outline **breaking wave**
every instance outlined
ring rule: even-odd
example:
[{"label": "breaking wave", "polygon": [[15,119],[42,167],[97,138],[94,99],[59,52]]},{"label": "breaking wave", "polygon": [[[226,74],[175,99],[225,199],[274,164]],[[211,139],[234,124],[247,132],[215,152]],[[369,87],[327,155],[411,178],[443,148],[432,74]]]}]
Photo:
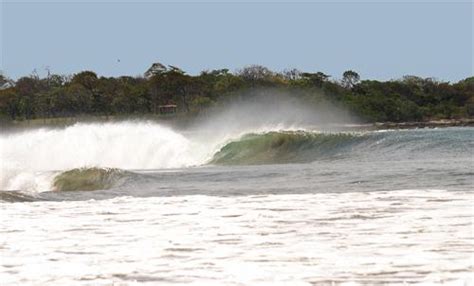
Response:
[{"label": "breaking wave", "polygon": [[[81,168],[112,168],[126,170],[180,168],[199,165],[209,159],[208,146],[202,142],[194,141],[170,128],[151,122],[121,122],[123,123],[89,124],[77,124],[64,128],[44,128],[0,135],[0,190],[23,190],[41,192],[55,189],[54,180],[60,172]],[[76,170],[67,174],[67,178],[83,175],[87,176],[98,175],[97,170],[91,173]]]},{"label": "breaking wave", "polygon": [[271,132],[260,134],[247,134],[238,140],[228,143],[215,154],[211,162],[215,164],[246,164],[299,163],[311,162],[319,159],[343,155],[344,151],[358,143],[365,141],[368,137],[361,134],[349,133],[320,133],[300,131],[284,131],[280,132]]},{"label": "breaking wave", "polygon": [[447,135],[442,132],[427,131],[405,132],[345,132],[333,133],[312,131],[304,128],[286,128],[282,126],[262,126],[222,132],[209,131],[179,131],[151,122],[123,122],[100,124],[78,124],[64,128],[44,128],[0,135],[0,190],[36,192],[55,191],[93,190],[113,188],[140,174],[140,170],[148,170],[184,168],[209,164],[220,165],[242,165],[265,164],[304,163],[320,160],[347,158],[357,159],[361,153],[364,159],[368,156],[391,157],[395,158],[404,152],[409,152],[410,156],[423,156],[427,152],[434,154],[441,152],[465,152],[474,146],[467,136],[455,138],[456,132]]}]

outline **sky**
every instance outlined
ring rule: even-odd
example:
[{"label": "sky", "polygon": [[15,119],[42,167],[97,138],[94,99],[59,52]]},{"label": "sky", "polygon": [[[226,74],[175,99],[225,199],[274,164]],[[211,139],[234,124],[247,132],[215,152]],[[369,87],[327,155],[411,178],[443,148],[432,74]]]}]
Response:
[{"label": "sky", "polygon": [[137,1],[107,0],[97,1],[83,0],[43,1],[1,0],[0,13],[1,48],[0,71],[14,79],[28,75],[35,70],[43,76],[49,68],[53,73],[71,74],[90,69],[103,76],[142,75],[154,61],[176,66],[193,75],[205,70],[228,68],[233,71],[251,64],[263,65],[275,71],[294,68],[310,72],[322,71],[337,79],[347,70],[355,70],[365,79],[387,80],[400,78],[405,75],[417,75],[423,77],[434,77],[440,80],[457,81],[473,75],[473,1],[355,1],[278,1],[171,1],[147,0]]}]

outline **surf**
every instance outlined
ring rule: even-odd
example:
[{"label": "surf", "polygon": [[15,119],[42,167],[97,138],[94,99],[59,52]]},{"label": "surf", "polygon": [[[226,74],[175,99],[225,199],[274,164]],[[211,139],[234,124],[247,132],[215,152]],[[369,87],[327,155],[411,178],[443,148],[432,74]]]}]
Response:
[{"label": "surf", "polygon": [[119,123],[105,123],[77,124],[63,128],[43,128],[0,135],[0,158],[1,164],[0,190],[37,190],[44,191],[52,189],[52,180],[58,173],[79,168],[113,168],[125,170],[182,168],[199,165],[206,161],[209,155],[205,144],[195,142],[168,127],[152,122],[123,122]]},{"label": "surf", "polygon": [[295,125],[286,125],[282,123],[253,125],[236,128],[213,128],[192,130],[176,129],[154,122],[112,122],[108,123],[81,123],[63,128],[43,128],[0,134],[0,190],[35,192],[89,190],[113,188],[126,183],[134,176],[144,170],[179,169],[211,165],[248,165],[310,163],[320,160],[356,159],[381,158],[386,161],[398,157],[434,155],[444,152],[461,153],[472,148],[472,131],[466,133],[452,132],[448,135],[443,132],[429,131],[404,131],[382,132],[364,131],[356,132],[338,131],[332,132],[315,130]]}]

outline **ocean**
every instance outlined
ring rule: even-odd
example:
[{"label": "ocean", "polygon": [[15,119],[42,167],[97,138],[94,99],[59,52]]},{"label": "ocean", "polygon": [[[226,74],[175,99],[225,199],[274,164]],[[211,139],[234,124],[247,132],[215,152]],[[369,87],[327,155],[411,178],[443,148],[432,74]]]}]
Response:
[{"label": "ocean", "polygon": [[80,123],[65,127],[45,127],[3,131],[0,135],[0,285],[382,285],[431,284],[448,285],[474,285],[474,196],[474,127],[456,127],[435,129],[375,130],[361,128],[308,126],[295,124],[264,124],[235,128],[181,129],[150,121],[126,121],[103,123]]}]

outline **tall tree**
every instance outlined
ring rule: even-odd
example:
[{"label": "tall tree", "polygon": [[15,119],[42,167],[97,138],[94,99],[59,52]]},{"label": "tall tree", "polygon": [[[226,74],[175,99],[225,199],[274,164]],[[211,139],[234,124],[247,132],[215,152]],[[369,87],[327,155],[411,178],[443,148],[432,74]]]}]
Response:
[{"label": "tall tree", "polygon": [[343,72],[343,74],[342,85],[346,88],[351,88],[355,85],[360,81],[360,77],[358,73],[354,71],[350,70]]}]

